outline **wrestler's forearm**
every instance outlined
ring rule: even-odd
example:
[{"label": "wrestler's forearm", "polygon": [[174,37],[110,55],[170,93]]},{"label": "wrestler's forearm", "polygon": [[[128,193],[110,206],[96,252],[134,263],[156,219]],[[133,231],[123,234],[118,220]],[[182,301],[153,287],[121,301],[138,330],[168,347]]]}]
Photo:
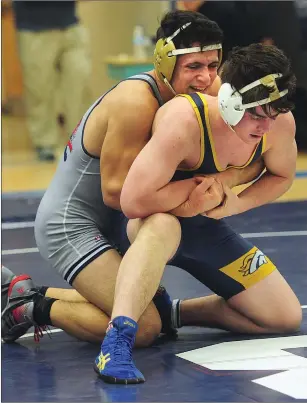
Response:
[{"label": "wrestler's forearm", "polygon": [[170,212],[177,207],[187,201],[192,191],[197,187],[197,183],[194,177],[186,180],[171,182],[162,188],[154,192],[137,196],[131,195],[125,195],[121,200],[121,205],[123,213],[129,218],[143,218],[156,213],[166,212]]},{"label": "wrestler's forearm", "polygon": [[265,167],[264,161],[261,157],[260,159],[256,161],[252,164],[242,169],[231,168],[223,172],[219,173],[214,176],[229,187],[232,188],[236,186],[248,183],[256,179],[263,171]]},{"label": "wrestler's forearm", "polygon": [[291,186],[293,182],[293,178],[287,178],[274,175],[268,172],[267,172],[262,175],[260,179],[255,182],[250,186],[244,190],[239,194],[240,206],[240,213],[260,206],[266,204],[275,200],[285,193]]},{"label": "wrestler's forearm", "polygon": [[177,207],[169,211],[169,213],[179,217],[192,217],[197,215],[198,213],[198,212],[188,199],[186,201]]}]

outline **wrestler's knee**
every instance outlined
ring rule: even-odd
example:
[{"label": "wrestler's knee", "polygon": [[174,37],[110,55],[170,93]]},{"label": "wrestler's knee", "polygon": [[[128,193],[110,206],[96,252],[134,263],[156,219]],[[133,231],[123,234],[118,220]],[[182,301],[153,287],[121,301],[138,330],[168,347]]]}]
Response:
[{"label": "wrestler's knee", "polygon": [[234,296],[227,301],[230,307],[238,311],[267,333],[288,333],[297,331],[301,325],[302,317],[302,309],[299,301],[292,289],[278,270],[273,270],[270,274],[264,277],[264,278],[242,292]]},{"label": "wrestler's knee", "polygon": [[149,230],[150,234],[158,236],[160,239],[164,239],[176,241],[180,240],[181,236],[181,226],[179,220],[174,216],[170,214],[164,213],[157,213],[144,219],[144,224]]},{"label": "wrestler's knee", "polygon": [[283,283],[283,288],[280,287],[280,294],[275,294],[276,300],[271,302],[271,307],[269,304],[264,307],[263,311],[267,313],[268,320],[266,322],[266,326],[273,331],[284,333],[289,333],[297,331],[300,327],[302,320],[302,309],[299,301],[293,291],[287,283]]},{"label": "wrestler's knee", "polygon": [[291,306],[287,306],[286,302],[283,310],[283,314],[276,314],[272,313],[270,319],[263,325],[272,332],[285,333],[292,333],[298,331],[301,325],[302,321],[302,309],[299,303],[295,304],[291,304]]},{"label": "wrestler's knee", "polygon": [[154,315],[143,315],[138,324],[139,326],[138,331],[136,337],[136,347],[147,347],[151,345],[157,338],[160,334],[162,325],[160,317],[158,313]]},{"label": "wrestler's knee", "polygon": [[146,228],[148,233],[148,234],[161,236],[164,237],[168,237],[170,236],[175,239],[180,239],[181,235],[181,227],[178,218],[170,214],[166,213],[157,213],[145,218],[138,218],[128,221],[127,232],[130,242],[134,242],[141,228]]},{"label": "wrestler's knee", "polygon": [[246,316],[265,331],[263,333],[284,333],[284,334],[296,332],[300,327],[302,320],[302,310],[300,305],[298,301],[289,303],[285,300],[284,304],[281,304],[277,307],[262,307],[255,315],[251,314]]}]

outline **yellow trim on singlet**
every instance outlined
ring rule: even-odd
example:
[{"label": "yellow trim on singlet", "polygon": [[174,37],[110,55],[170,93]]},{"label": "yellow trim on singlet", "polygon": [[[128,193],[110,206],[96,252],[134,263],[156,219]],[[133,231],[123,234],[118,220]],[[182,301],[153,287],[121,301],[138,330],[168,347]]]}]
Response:
[{"label": "yellow trim on singlet", "polygon": [[190,96],[191,95],[184,94],[180,94],[176,96],[178,96],[185,97],[190,103],[196,115],[199,125],[201,133],[200,136],[200,157],[198,162],[194,167],[190,168],[178,168],[178,170],[183,171],[190,171],[197,170],[201,165],[203,161],[205,152],[204,133],[204,129],[200,113],[197,106],[194,101]]},{"label": "yellow trim on singlet", "polygon": [[262,145],[261,155],[266,151],[267,141],[267,134],[266,132],[263,136],[263,140]]},{"label": "yellow trim on singlet", "polygon": [[[221,167],[221,166],[218,161],[214,142],[211,128],[210,124],[209,113],[208,104],[204,94],[200,93],[198,93],[198,94],[202,100],[204,105],[204,111],[209,139],[211,147],[214,163],[216,167],[216,169],[220,172],[225,171],[228,169],[233,168],[238,169],[242,169],[249,165],[253,158],[258,148],[259,144],[256,146],[252,154],[246,163],[240,166],[228,165],[225,169]],[[264,145],[266,137],[266,133],[263,137],[262,149],[261,154],[263,153],[264,149]]]}]

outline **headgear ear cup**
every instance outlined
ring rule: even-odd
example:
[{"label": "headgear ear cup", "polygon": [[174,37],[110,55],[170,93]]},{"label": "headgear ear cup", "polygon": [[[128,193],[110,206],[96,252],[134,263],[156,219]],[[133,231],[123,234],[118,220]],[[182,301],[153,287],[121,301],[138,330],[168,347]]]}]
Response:
[{"label": "headgear ear cup", "polygon": [[[247,109],[263,105],[271,102],[282,97],[288,93],[288,90],[279,91],[275,79],[283,76],[280,72],[275,74],[271,74],[261,78],[245,86],[238,91],[228,83],[222,84],[218,94],[218,105],[220,113],[223,119],[228,125],[233,126],[237,125],[243,117],[246,109]],[[269,87],[274,90],[270,92],[268,98],[263,99],[243,105],[242,94],[260,85],[264,85],[265,87]]]},{"label": "headgear ear cup", "polygon": [[164,38],[159,39],[156,45],[154,53],[154,66],[158,75],[158,78],[163,82],[168,81],[165,83],[170,83],[173,73],[176,64],[177,56],[172,53],[176,50],[175,45],[172,40],[183,30],[190,26],[192,22],[188,22],[175,31],[170,37]]},{"label": "headgear ear cup", "polygon": [[218,104],[220,113],[224,121],[229,125],[234,126],[238,124],[243,117],[245,111],[242,106],[242,98],[240,94],[228,83],[224,83],[220,88],[218,94]]},{"label": "headgear ear cup", "polygon": [[176,49],[172,41],[170,41],[167,43],[165,39],[161,38],[157,42],[154,53],[154,66],[157,73],[159,79],[163,82],[165,77],[170,83],[176,63],[177,56],[169,56],[168,53]]}]

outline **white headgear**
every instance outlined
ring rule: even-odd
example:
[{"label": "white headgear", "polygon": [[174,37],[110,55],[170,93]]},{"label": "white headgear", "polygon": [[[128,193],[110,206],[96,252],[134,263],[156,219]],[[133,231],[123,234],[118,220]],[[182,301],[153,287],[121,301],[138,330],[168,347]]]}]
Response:
[{"label": "white headgear", "polygon": [[[218,104],[220,113],[224,121],[229,125],[234,126],[238,124],[243,117],[246,109],[266,104],[276,100],[287,94],[289,90],[286,90],[279,92],[275,79],[283,76],[279,73],[277,74],[270,74],[247,85],[238,91],[228,83],[222,84],[218,94]],[[261,84],[274,89],[273,91],[269,93],[269,97],[261,100],[246,104],[242,103],[242,94],[255,87]]]}]

